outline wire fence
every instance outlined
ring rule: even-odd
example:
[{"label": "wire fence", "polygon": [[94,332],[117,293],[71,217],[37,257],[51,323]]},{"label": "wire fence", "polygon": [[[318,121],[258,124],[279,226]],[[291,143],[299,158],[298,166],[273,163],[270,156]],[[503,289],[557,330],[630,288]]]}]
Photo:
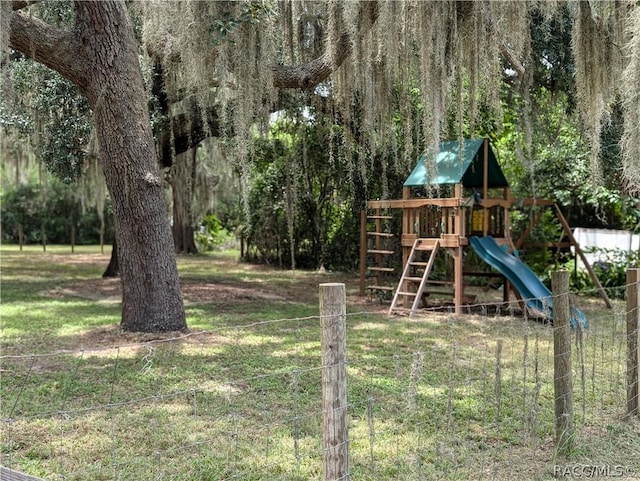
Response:
[{"label": "wire fence", "polygon": [[[320,316],[222,326],[174,337],[114,346],[2,357],[2,448],[0,465],[51,480],[295,480],[324,479],[322,374],[321,349]],[[345,316],[347,331],[347,374],[348,471],[344,479],[372,480],[513,479],[553,479],[564,476],[640,478],[640,425],[637,418],[626,416],[628,397],[627,306],[617,302],[612,310],[588,309],[589,330],[572,330],[573,450],[561,454],[554,443],[554,327],[539,321],[504,314],[504,304],[481,304],[461,316],[448,311],[423,311],[415,317],[389,317],[369,312],[348,312]],[[519,305],[513,304],[508,311],[516,314]]]}]

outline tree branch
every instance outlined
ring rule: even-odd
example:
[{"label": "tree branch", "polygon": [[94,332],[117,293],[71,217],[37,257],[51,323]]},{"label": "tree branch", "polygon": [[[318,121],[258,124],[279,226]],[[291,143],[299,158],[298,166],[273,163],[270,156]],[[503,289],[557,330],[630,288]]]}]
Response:
[{"label": "tree branch", "polygon": [[343,34],[340,39],[338,47],[336,50],[337,54],[335,61],[331,61],[330,56],[326,53],[319,57],[305,64],[293,66],[280,65],[273,67],[273,83],[276,88],[311,89],[328,78],[330,74],[344,62],[348,58],[352,51],[351,43],[348,34]]},{"label": "tree branch", "polygon": [[11,15],[9,21],[10,28],[9,37],[9,46],[30,58],[58,72],[78,86],[83,86],[85,78],[83,63],[78,46],[72,32],[56,28],[35,17],[27,15],[19,11],[14,11]]},{"label": "tree branch", "polygon": [[[351,55],[353,47],[348,34],[344,32],[340,37],[338,46],[335,48],[336,58],[331,59],[329,54],[325,53],[321,56],[305,64],[293,66],[278,65],[273,67],[273,83],[276,88],[287,88],[308,90],[313,88],[328,78],[331,73],[339,67]],[[373,26],[379,15],[379,4],[375,1],[366,2],[362,14],[369,16],[369,20],[368,25]]]},{"label": "tree branch", "polygon": [[501,43],[500,48],[501,52],[505,58],[516,72],[517,72],[519,77],[523,79],[525,72],[525,68],[516,56],[509,46],[508,47],[505,43]]},{"label": "tree branch", "polygon": [[13,0],[12,3],[12,10],[19,10],[33,4],[38,3],[39,3],[39,0]]}]

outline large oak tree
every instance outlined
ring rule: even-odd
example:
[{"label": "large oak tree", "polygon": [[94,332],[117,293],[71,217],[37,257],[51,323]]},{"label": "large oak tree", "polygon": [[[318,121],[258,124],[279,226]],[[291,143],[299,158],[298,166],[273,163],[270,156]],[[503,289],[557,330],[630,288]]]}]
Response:
[{"label": "large oak tree", "polygon": [[[75,2],[75,27],[70,30],[58,29],[18,10],[11,13],[9,43],[11,47],[57,71],[75,84],[86,97],[92,110],[102,167],[113,204],[120,267],[123,291],[122,328],[131,331],[166,331],[187,329],[186,322],[164,192],[150,125],[145,89],[138,57],[138,44],[123,1],[107,0],[98,2]],[[14,2],[14,8],[21,8],[25,2]]]}]

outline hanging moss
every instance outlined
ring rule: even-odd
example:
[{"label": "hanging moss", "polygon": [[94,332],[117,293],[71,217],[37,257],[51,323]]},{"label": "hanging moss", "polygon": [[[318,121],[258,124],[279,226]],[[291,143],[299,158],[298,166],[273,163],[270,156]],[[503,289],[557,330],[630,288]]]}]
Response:
[{"label": "hanging moss", "polygon": [[621,140],[623,156],[623,175],[626,190],[632,195],[640,195],[640,87],[640,40],[640,9],[636,9],[630,17],[628,24],[628,33],[630,38],[625,49],[627,64],[622,75],[622,94],[624,110],[624,132]]},{"label": "hanging moss", "polygon": [[[628,43],[627,70],[619,47],[640,28],[631,21],[626,38],[623,27],[634,8],[633,2],[610,1],[569,3],[561,1],[459,1],[381,0],[377,2],[357,1],[232,1],[206,2],[191,0],[183,2],[142,2],[140,6],[144,20],[142,35],[145,50],[165,64],[165,87],[171,104],[177,107],[194,98],[202,116],[212,102],[219,107],[222,134],[230,139],[245,188],[250,182],[246,161],[251,155],[251,140],[267,128],[268,115],[279,99],[271,77],[275,65],[297,65],[326,55],[332,64],[331,78],[323,85],[333,122],[344,127],[331,145],[333,157],[345,160],[350,178],[366,178],[378,154],[389,160],[380,168],[382,195],[389,195],[387,176],[408,170],[421,152],[435,153],[441,136],[475,135],[480,109],[492,112],[498,130],[502,116],[500,94],[506,67],[512,70],[524,109],[520,120],[524,140],[519,156],[534,170],[529,92],[532,81],[530,23],[533,9],[549,22],[570,7],[575,13],[572,45],[576,64],[576,85],[578,106],[593,153],[592,171],[597,178],[597,157],[600,129],[622,80],[628,86],[637,85],[637,59],[633,60],[634,43]],[[637,138],[637,88],[626,88],[625,105],[629,135],[625,139]],[[638,171],[630,140],[625,141],[625,174],[628,178]],[[452,111],[458,123],[456,128],[446,119]],[[351,55],[343,62],[345,50]]]},{"label": "hanging moss", "polygon": [[607,1],[590,3],[585,0],[577,3],[572,43],[576,70],[576,86],[579,111],[582,117],[587,138],[592,149],[592,175],[597,183],[601,174],[599,163],[600,136],[603,122],[608,122],[611,105],[617,93],[618,82],[623,65],[620,48],[623,28],[622,13],[622,2]]}]

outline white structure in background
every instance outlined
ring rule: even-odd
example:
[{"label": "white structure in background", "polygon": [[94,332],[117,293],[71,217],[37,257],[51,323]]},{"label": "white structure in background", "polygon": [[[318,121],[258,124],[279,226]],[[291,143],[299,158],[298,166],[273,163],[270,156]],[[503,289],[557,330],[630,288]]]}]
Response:
[{"label": "white structure in background", "polygon": [[[627,251],[636,251],[640,250],[640,234],[634,234],[630,231],[620,230],[596,229],[584,228],[574,228],[573,235],[583,252],[589,263],[592,265],[597,262],[607,262],[606,253],[602,252],[590,252],[591,248],[602,249],[615,249]],[[572,252],[576,252],[572,246]]]}]

